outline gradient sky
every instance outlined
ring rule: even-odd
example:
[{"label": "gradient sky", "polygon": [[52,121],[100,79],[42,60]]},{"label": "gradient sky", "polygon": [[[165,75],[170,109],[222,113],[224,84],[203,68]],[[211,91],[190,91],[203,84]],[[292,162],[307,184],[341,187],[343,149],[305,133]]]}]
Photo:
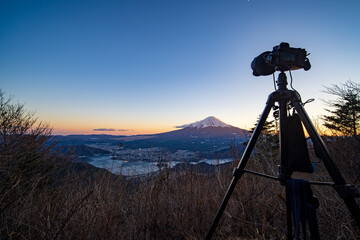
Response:
[{"label": "gradient sky", "polygon": [[[321,92],[325,86],[342,83],[348,80],[360,82],[360,1],[356,0],[148,0],[42,0],[0,0],[0,87],[8,96],[13,95],[15,100],[25,104],[27,109],[34,111],[41,121],[49,122],[56,134],[85,133],[101,133],[125,135],[152,133],[174,130],[176,126],[201,120],[209,116],[214,116],[231,125],[242,128],[251,128],[264,107],[268,95],[274,90],[272,76],[253,77],[250,62],[262,52],[270,50],[281,42],[289,42],[292,47],[304,48],[311,54],[309,58],[313,68],[308,71],[300,70],[292,72],[294,88],[301,93],[303,100],[315,98],[314,102],[305,106],[309,115],[315,118],[324,113],[324,104],[321,100],[331,97]],[[110,129],[117,131],[92,131]]]}]

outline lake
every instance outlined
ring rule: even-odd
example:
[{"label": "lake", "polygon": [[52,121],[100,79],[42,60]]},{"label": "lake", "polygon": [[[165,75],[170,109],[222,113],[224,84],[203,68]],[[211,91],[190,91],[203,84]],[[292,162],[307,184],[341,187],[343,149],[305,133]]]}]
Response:
[{"label": "lake", "polygon": [[[110,171],[115,174],[120,174],[126,176],[134,176],[158,171],[158,162],[136,161],[125,161],[121,160],[111,159],[111,156],[108,155],[104,156],[90,157],[91,161],[88,163],[96,167],[105,169]],[[197,164],[203,162],[214,165],[220,164],[233,161],[232,159],[205,159],[198,162],[189,162],[192,164]],[[183,162],[179,162],[173,161],[171,162],[166,162],[169,167],[173,167],[178,164]]]}]

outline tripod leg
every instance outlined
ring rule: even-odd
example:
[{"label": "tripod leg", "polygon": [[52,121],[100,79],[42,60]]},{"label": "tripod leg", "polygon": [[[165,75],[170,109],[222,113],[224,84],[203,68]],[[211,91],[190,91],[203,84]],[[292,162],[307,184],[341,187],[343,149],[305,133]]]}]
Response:
[{"label": "tripod leg", "polygon": [[300,117],[301,121],[302,121],[316,148],[322,160],[332,179],[335,184],[335,189],[340,197],[343,199],[351,214],[353,219],[357,222],[358,227],[360,228],[360,209],[355,200],[354,199],[354,195],[356,195],[355,190],[357,189],[352,188],[348,185],[338,169],[331,158],[330,154],[324,143],[309,118],[302,104],[298,101],[294,101],[293,104]]},{"label": "tripod leg", "polygon": [[292,239],[292,217],[289,191],[287,181],[291,177],[291,173],[289,165],[289,157],[288,134],[288,118],[287,114],[288,108],[287,99],[283,100],[280,100],[279,103],[280,130],[279,138],[280,148],[280,158],[281,162],[279,168],[279,175],[280,183],[285,187],[286,199],[286,205],[287,227],[287,238],[288,240]]},{"label": "tripod leg", "polygon": [[233,178],[229,186],[226,194],[220,206],[211,226],[208,231],[205,239],[211,239],[211,238],[220,219],[233,192],[235,188],[237,182],[241,177],[244,172],[243,171],[245,167],[258,138],[260,136],[261,132],[269,113],[271,109],[274,104],[274,100],[271,93],[264,109],[264,110],[255,129],[249,142],[236,169],[235,169],[233,174]]}]

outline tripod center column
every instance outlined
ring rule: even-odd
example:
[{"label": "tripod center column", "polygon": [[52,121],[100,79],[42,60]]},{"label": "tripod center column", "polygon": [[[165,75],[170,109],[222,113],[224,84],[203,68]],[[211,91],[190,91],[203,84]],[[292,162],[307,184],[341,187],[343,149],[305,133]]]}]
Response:
[{"label": "tripod center column", "polygon": [[287,88],[287,83],[288,85],[287,78],[286,74],[282,71],[283,72],[279,73],[277,81],[278,90],[286,90]]}]

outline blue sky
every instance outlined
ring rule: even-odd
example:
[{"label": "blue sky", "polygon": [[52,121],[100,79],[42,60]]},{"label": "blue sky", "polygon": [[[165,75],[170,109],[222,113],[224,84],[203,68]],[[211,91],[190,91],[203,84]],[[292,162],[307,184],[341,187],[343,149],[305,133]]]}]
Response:
[{"label": "blue sky", "polygon": [[292,73],[294,80],[293,86],[301,93],[303,99],[315,98],[315,102],[305,105],[309,115],[315,118],[324,113],[324,103],[319,99],[327,99],[331,97],[321,92],[325,87],[351,80],[359,83],[360,49],[360,2],[356,0],[340,1],[314,0],[202,0],[120,0],[116,1],[102,0],[85,1],[73,0],[20,1],[2,0],[0,4],[0,88],[37,114],[40,120],[49,122],[55,133],[63,134],[76,133],[97,133],[92,129],[107,128],[127,131],[105,132],[101,133],[124,134],[152,133],[172,130],[176,126],[200,120],[210,116],[215,116],[227,123],[242,128],[251,128],[262,111],[267,97],[273,90],[272,76],[253,77],[250,64],[254,57],[282,42],[289,42],[291,46],[304,48],[310,53],[311,71],[297,70]]}]

